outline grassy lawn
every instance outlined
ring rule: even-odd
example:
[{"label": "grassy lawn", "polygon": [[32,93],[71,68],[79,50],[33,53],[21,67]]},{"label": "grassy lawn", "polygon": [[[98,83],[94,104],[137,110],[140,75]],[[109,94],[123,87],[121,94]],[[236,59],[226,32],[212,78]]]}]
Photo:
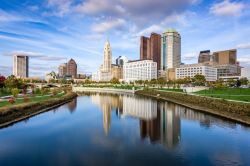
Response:
[{"label": "grassy lawn", "polygon": [[227,99],[232,100],[243,101],[250,102],[250,88],[246,89],[240,88],[227,88],[223,89],[216,89],[204,90],[197,92],[195,92],[195,94],[217,98]]},{"label": "grassy lawn", "polygon": [[[53,96],[46,96],[48,95],[42,96],[37,96],[29,98],[29,101],[26,103],[31,102],[38,102],[46,100],[53,98],[57,98],[62,96],[65,94],[56,94],[58,95],[51,97]],[[0,107],[8,106],[12,105],[16,105],[24,103],[24,99],[22,98],[18,98],[14,104],[10,104],[8,101],[0,102]]]}]

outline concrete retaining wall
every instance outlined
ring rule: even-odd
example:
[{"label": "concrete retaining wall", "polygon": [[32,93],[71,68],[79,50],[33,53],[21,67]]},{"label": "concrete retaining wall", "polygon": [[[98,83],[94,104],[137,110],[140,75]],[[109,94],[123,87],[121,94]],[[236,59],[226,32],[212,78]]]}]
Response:
[{"label": "concrete retaining wall", "polygon": [[128,93],[132,94],[130,93],[134,94],[135,92],[135,90],[120,89],[108,88],[100,88],[84,87],[72,87],[72,91],[76,93],[79,92],[77,93],[84,92],[101,92],[116,93]]}]

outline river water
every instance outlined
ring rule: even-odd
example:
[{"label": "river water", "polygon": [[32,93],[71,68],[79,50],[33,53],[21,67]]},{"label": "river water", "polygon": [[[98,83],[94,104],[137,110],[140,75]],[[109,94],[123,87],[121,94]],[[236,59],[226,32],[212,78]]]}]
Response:
[{"label": "river water", "polygon": [[149,98],[131,95],[117,94],[103,94],[93,93],[81,96],[69,103],[58,108],[17,123],[8,127],[0,129],[0,166],[41,166],[50,165],[54,166],[75,165],[122,165],[126,166],[131,165],[163,165],[178,166],[178,165],[225,166],[250,165],[250,128],[218,117],[203,113],[172,103],[163,101],[159,101]]}]

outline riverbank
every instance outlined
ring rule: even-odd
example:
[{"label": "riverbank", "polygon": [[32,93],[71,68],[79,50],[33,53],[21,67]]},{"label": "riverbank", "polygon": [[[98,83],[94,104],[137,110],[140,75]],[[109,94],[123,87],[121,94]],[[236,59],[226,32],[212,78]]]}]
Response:
[{"label": "riverbank", "polygon": [[210,98],[203,96],[190,95],[188,94],[183,93],[162,91],[152,90],[141,90],[136,92],[136,94],[151,97],[158,99],[166,100],[172,102],[197,110],[208,113],[235,121],[243,124],[250,125],[250,104],[230,101],[224,100],[222,99]]},{"label": "riverbank", "polygon": [[110,93],[130,93],[134,94],[135,92],[135,90],[126,89],[122,89],[116,88],[118,89],[112,88],[104,88],[88,87],[72,87],[72,91],[76,93],[89,92],[95,92]]},{"label": "riverbank", "polygon": [[54,98],[50,98],[47,100],[42,101],[38,102],[32,102],[21,104],[5,107],[0,108],[0,128],[6,126],[10,125],[14,123],[25,119],[36,115],[50,110],[66,103],[77,97],[77,94],[75,93],[70,92],[62,96]]}]

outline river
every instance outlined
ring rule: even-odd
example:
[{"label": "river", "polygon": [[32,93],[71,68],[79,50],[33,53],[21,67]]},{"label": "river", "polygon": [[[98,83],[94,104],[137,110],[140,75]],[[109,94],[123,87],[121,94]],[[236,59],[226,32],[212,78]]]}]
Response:
[{"label": "river", "polygon": [[50,111],[14,124],[14,125],[0,129],[0,166],[13,166],[18,165],[22,166],[71,165],[122,165],[126,166],[131,165],[169,165],[173,166],[184,165],[219,166],[227,166],[250,165],[250,128],[228,120],[197,111],[172,103],[139,96],[120,94],[107,94],[91,93],[79,97],[71,102]]}]

